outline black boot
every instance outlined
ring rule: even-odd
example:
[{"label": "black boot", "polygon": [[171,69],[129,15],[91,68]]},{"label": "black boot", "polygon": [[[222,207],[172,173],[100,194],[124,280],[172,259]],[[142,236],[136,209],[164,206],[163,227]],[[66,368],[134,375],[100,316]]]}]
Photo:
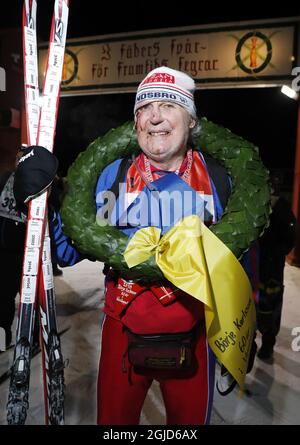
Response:
[{"label": "black boot", "polygon": [[273,354],[273,346],[266,344],[262,344],[261,348],[260,349],[257,354],[258,358],[259,358],[262,360],[267,360],[272,358]]}]

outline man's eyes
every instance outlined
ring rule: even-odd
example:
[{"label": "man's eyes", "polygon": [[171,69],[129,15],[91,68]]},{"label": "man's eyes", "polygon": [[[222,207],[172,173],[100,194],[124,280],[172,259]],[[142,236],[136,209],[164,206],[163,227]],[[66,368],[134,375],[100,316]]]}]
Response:
[{"label": "man's eyes", "polygon": [[[139,115],[141,113],[148,113],[152,111],[153,110],[153,106],[150,102],[150,104],[147,104],[140,108],[138,111]],[[159,105],[159,109],[170,109],[174,108],[174,104],[165,102],[167,103],[162,103]]]},{"label": "man's eyes", "polygon": [[145,105],[138,110],[139,114],[140,113],[151,110],[151,104],[147,104],[149,105]]}]

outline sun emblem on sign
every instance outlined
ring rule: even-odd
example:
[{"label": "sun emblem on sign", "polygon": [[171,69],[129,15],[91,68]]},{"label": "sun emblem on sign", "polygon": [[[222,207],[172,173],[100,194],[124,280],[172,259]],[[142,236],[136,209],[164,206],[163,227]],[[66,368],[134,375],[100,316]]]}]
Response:
[{"label": "sun emblem on sign", "polygon": [[247,32],[242,38],[232,35],[230,36],[236,40],[237,40],[237,44],[235,54],[236,65],[232,69],[240,68],[240,69],[248,74],[256,74],[264,70],[267,66],[275,68],[271,62],[272,56],[272,46],[271,39],[277,31],[268,36],[258,31]]},{"label": "sun emblem on sign", "polygon": [[62,73],[62,81],[61,83],[62,87],[63,87],[71,83],[76,77],[79,78],[78,75],[78,68],[79,64],[77,54],[78,56],[78,52],[76,53],[72,52],[70,49],[66,48],[65,51],[63,68]]}]

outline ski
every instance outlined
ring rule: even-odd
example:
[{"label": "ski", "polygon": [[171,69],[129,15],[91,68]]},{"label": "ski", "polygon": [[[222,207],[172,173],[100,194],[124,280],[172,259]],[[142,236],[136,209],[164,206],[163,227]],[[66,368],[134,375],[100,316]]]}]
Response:
[{"label": "ski", "polygon": [[47,222],[45,230],[44,242],[42,258],[42,267],[41,278],[39,282],[39,304],[40,326],[43,363],[44,398],[45,402],[45,423],[52,425],[59,425],[64,423],[64,364],[56,322],[56,311],[51,252],[49,230]]},{"label": "ski", "polygon": [[[50,241],[47,216],[47,202],[48,192],[46,191],[29,202],[27,225],[19,306],[16,339],[7,406],[7,424],[25,424],[29,402],[30,363],[32,356],[32,346],[33,328],[38,306],[40,310],[41,339],[43,354],[43,368],[46,424],[64,424],[64,389],[63,362],[56,322],[54,289],[50,247]],[[37,4],[36,0],[25,0],[23,8],[23,35],[24,77],[27,132],[29,145],[40,145],[52,152],[54,140],[65,46],[68,17],[68,0],[55,0],[49,44],[48,57],[41,106],[39,104],[38,67],[36,28],[36,16]]]},{"label": "ski", "polygon": [[[0,385],[10,378],[12,373],[12,367],[9,368],[9,369],[0,375]],[[31,359],[37,356],[42,350],[40,346],[39,345],[34,348],[32,348],[31,353]],[[58,336],[59,338],[66,332],[71,328],[69,327],[68,327],[58,332]],[[5,351],[3,352],[9,352],[14,346],[13,346]]]}]

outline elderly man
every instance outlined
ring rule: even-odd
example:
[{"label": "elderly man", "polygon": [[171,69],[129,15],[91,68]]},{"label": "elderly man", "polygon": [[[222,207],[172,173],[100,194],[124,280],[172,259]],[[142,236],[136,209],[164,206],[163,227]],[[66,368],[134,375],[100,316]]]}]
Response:
[{"label": "elderly man", "polygon": [[[214,372],[215,360],[206,340],[203,303],[171,285],[167,280],[145,285],[127,281],[116,271],[107,266],[106,271],[105,315],[101,335],[101,352],[98,382],[98,424],[110,424],[137,425],[145,398],[153,380],[159,382],[165,404],[168,424],[208,424],[210,418],[214,385]],[[115,161],[104,169],[97,182],[96,193],[97,215],[103,207],[105,191],[115,189],[115,183],[122,183],[114,204],[125,213],[137,205],[137,198],[144,190],[155,190],[158,184],[162,187],[168,183],[168,192],[177,190],[178,186],[201,193],[204,205],[200,214],[207,226],[220,219],[230,193],[230,183],[225,170],[211,158],[202,154],[194,145],[195,136],[200,133],[194,100],[195,82],[186,74],[167,67],[159,67],[148,74],[138,87],[134,110],[136,132],[141,151],[136,157]],[[62,265],[71,265],[83,258],[75,249],[70,239],[63,235],[58,218],[55,223],[54,233],[58,255]],[[133,354],[131,349],[134,342],[142,341],[146,337],[150,340],[151,352],[142,366],[137,353]],[[120,224],[120,212],[111,211],[110,222],[130,236],[133,226]],[[176,359],[176,346],[181,355]],[[145,351],[141,344],[140,353]],[[218,186],[213,178],[218,178]]]}]

